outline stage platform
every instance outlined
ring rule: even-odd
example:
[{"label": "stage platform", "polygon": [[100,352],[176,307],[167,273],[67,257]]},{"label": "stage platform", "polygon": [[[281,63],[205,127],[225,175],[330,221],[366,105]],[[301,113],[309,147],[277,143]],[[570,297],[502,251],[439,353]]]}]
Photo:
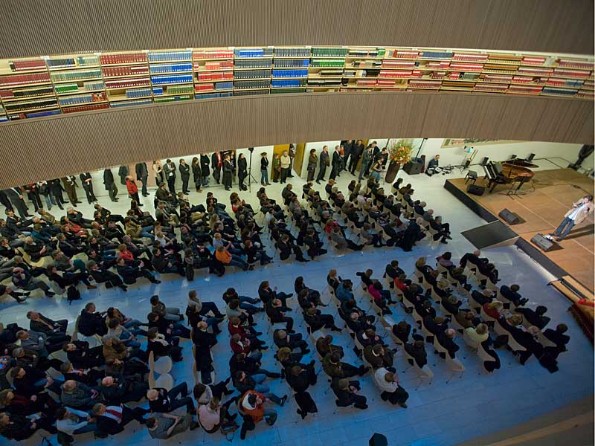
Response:
[{"label": "stage platform", "polygon": [[[488,221],[498,220],[498,213],[505,208],[519,215],[524,221],[518,224],[509,226],[519,237],[539,251],[561,270],[543,265],[559,278],[565,275],[570,275],[590,291],[594,291],[594,232],[593,215],[589,216],[585,222],[574,228],[567,238],[559,243],[561,249],[543,252],[529,241],[537,233],[548,234],[555,230],[574,201],[587,194],[593,194],[593,180],[570,169],[559,169],[557,170],[536,171],[532,182],[525,184],[521,190],[524,195],[507,195],[510,186],[499,184],[491,194],[486,190],[483,196],[479,196],[468,194],[464,178],[447,180],[445,187],[479,215]],[[481,177],[477,179],[476,185],[486,185]]]},{"label": "stage platform", "polygon": [[[545,235],[553,232],[573,203],[586,194],[593,194],[593,180],[570,169],[553,170],[537,171],[532,181],[524,185],[519,195],[508,195],[510,187],[506,185],[498,185],[491,194],[486,190],[482,196],[468,194],[464,178],[446,180],[444,187],[468,207],[488,222],[501,221],[509,227],[518,237],[514,243],[558,279],[551,284],[573,302],[573,313],[592,340],[594,307],[578,303],[582,297],[592,301],[594,288],[594,224],[593,215],[572,230],[568,237],[561,241],[556,249],[545,252],[530,241],[538,232]],[[498,217],[499,212],[505,208],[523,218],[521,223],[510,225]],[[481,176],[475,183],[480,186],[487,186],[487,182]]]}]

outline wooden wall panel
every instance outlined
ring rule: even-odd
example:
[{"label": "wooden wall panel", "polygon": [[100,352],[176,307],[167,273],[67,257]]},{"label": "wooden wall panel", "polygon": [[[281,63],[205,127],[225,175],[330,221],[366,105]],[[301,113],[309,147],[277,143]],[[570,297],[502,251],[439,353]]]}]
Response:
[{"label": "wooden wall panel", "polygon": [[392,45],[560,52],[593,54],[593,0],[294,0],[50,0],[3,0],[0,18],[0,57],[63,54],[70,52],[222,46],[278,45]]},{"label": "wooden wall panel", "polygon": [[186,155],[214,150],[280,144],[296,141],[316,141],[381,137],[470,137],[488,139],[527,140],[593,144],[594,118],[592,101],[569,100],[561,98],[525,97],[472,94],[377,92],[334,93],[254,96],[183,102],[43,118],[27,121],[18,121],[0,126],[0,188],[33,181],[144,160]]}]

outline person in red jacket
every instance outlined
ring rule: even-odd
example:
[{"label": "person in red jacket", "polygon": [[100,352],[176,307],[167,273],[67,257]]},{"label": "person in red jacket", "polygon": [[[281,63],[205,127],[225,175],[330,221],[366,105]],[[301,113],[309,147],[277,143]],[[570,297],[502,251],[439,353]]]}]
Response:
[{"label": "person in red jacket", "polygon": [[237,333],[241,339],[248,339],[251,344],[253,349],[264,350],[268,349],[265,343],[256,336],[262,335],[262,332],[258,332],[252,327],[242,324],[242,323],[239,317],[233,316],[229,318],[228,328],[231,338]]},{"label": "person in red jacket", "polygon": [[129,195],[131,199],[135,201],[138,205],[139,206],[143,206],[140,202],[140,200],[138,192],[138,188],[132,176],[127,176],[126,179],[126,187]]},{"label": "person in red jacket", "polygon": [[266,423],[271,426],[276,422],[277,414],[274,410],[265,408],[265,404],[268,400],[264,395],[254,390],[247,390],[238,400],[238,410],[244,420],[241,430],[240,438],[245,439],[247,431],[255,429],[255,424],[265,419]]}]

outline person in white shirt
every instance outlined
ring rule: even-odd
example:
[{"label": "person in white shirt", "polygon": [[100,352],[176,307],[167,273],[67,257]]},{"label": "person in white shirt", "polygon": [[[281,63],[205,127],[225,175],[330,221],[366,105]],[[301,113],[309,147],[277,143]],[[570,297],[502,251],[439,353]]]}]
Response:
[{"label": "person in white shirt", "polygon": [[284,151],[280,158],[281,175],[280,179],[280,183],[285,183],[287,178],[289,177],[291,172],[290,171],[291,159],[289,156],[287,151]]},{"label": "person in white shirt", "polygon": [[392,372],[383,367],[376,370],[374,374],[374,380],[377,386],[381,391],[381,397],[384,401],[388,401],[395,405],[397,404],[403,408],[407,408],[406,402],[409,396],[409,394],[400,385],[395,372]]},{"label": "person in white shirt", "polygon": [[96,427],[95,423],[88,422],[91,418],[88,413],[71,408],[59,407],[56,413],[56,427],[58,431],[71,436],[94,431]]},{"label": "person in white shirt", "polygon": [[594,209],[593,200],[593,195],[587,195],[582,198],[573,204],[573,207],[565,215],[565,217],[558,228],[549,236],[556,237],[559,242],[568,235],[575,225],[579,224],[586,219],[589,214],[593,213]]}]

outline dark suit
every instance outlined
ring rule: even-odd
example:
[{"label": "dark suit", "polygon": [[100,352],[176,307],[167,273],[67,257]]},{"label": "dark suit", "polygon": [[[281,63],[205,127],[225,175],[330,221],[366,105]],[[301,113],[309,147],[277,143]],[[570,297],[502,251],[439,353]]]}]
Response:
[{"label": "dark suit", "polygon": [[218,184],[220,183],[221,175],[221,170],[223,163],[223,159],[220,153],[221,152],[216,152],[211,155],[211,166],[213,170],[213,176]]},{"label": "dark suit", "polygon": [[147,196],[148,195],[147,188],[148,170],[145,162],[141,162],[136,164],[135,169],[137,180],[141,182],[142,184],[142,192],[143,196]]},{"label": "dark suit", "polygon": [[89,204],[97,200],[94,194],[93,186],[92,181],[87,182],[87,180],[91,180],[92,178],[90,172],[80,173],[80,178],[82,186],[85,191],[87,199]]},{"label": "dark suit", "polygon": [[111,169],[105,169],[103,175],[103,182],[111,200],[112,201],[117,201],[118,190],[115,184],[114,177]]},{"label": "dark suit", "polygon": [[338,151],[333,152],[332,163],[332,167],[331,172],[329,178],[334,180],[339,173],[341,169],[342,162],[341,157]]},{"label": "dark suit", "polygon": [[22,193],[21,188],[15,187],[5,190],[6,194],[10,200],[12,204],[14,209],[16,209],[20,217],[24,219],[29,217],[27,205],[22,197]]},{"label": "dark suit", "polygon": [[325,175],[327,166],[329,166],[330,162],[329,160],[330,156],[329,156],[328,152],[322,151],[320,155],[319,173],[317,177],[317,182],[323,180]]},{"label": "dark suit", "polygon": [[179,169],[182,181],[182,192],[185,194],[189,194],[188,185],[188,184],[190,177],[190,167],[191,166],[186,163],[184,164],[180,163],[178,167]]}]

